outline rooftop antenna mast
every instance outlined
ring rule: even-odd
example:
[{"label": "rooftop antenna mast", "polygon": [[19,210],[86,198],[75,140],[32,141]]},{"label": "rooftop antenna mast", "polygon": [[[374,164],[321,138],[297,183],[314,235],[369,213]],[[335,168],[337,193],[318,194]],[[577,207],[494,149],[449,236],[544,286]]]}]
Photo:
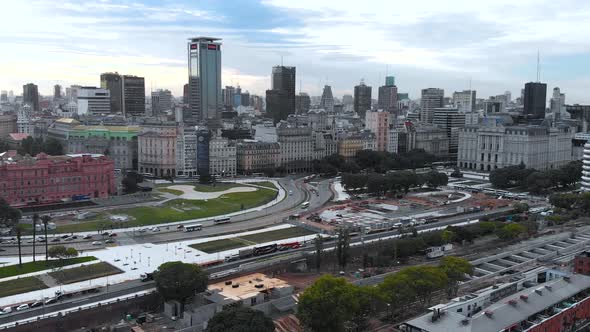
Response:
[{"label": "rooftop antenna mast", "polygon": [[541,68],[539,62],[540,64],[540,57],[539,50],[537,50],[537,83],[541,82]]},{"label": "rooftop antenna mast", "polygon": [[281,55],[281,67],[283,67],[283,55]]}]

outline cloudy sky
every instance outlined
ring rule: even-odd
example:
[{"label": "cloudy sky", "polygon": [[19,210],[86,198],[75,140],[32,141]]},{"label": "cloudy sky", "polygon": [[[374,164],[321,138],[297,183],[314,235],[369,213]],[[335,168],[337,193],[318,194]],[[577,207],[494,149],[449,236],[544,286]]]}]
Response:
[{"label": "cloudy sky", "polygon": [[411,98],[418,98],[420,89],[428,87],[444,88],[447,96],[454,91],[469,88],[470,82],[481,98],[510,90],[516,98],[525,82],[536,79],[537,49],[541,54],[541,80],[551,88],[558,86],[566,93],[567,103],[590,103],[590,0],[479,0],[414,0],[410,1],[356,0],[232,0],[103,0],[85,1],[63,0],[1,0],[3,16],[0,22],[0,89],[22,93],[22,85],[30,81],[39,84],[41,94],[49,94],[54,84],[99,85],[99,74],[110,70],[146,77],[146,89],[167,88],[181,96],[182,86],[187,80],[186,57],[186,41],[188,37],[204,35],[223,38],[223,80],[226,85],[240,85],[252,93],[261,94],[269,87],[271,67],[280,63],[297,66],[297,80],[301,82],[302,90],[317,96],[324,84],[332,85],[336,97],[350,92],[361,79],[375,88],[383,83],[386,72],[395,76],[399,92],[409,92]]}]

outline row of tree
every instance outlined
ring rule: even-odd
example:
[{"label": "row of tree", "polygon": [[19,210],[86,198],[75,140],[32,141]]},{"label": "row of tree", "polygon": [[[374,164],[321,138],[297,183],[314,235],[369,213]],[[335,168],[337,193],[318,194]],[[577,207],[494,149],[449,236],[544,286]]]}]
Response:
[{"label": "row of tree", "polygon": [[375,173],[366,175],[360,174],[344,173],[342,176],[342,184],[347,191],[354,192],[365,192],[376,195],[383,195],[387,193],[395,194],[400,193],[407,193],[411,188],[420,187],[426,185],[431,188],[435,188],[448,184],[448,176],[444,173],[433,170],[427,173],[422,174],[418,174],[413,171],[405,170],[381,174]]},{"label": "row of tree", "polygon": [[523,164],[496,169],[491,172],[489,178],[494,187],[504,189],[517,187],[535,194],[545,194],[554,188],[565,188],[573,186],[580,180],[582,172],[582,163],[579,161],[573,161],[559,168],[545,171],[540,171],[533,169],[529,169]]},{"label": "row of tree", "polygon": [[392,311],[387,314],[400,314],[410,305],[417,306],[421,308],[428,307],[435,293],[446,290],[449,295],[456,294],[460,281],[473,273],[473,268],[469,262],[461,258],[449,256],[443,258],[439,266],[417,266],[405,268],[397,273],[387,276],[382,284],[375,287],[368,287],[356,286],[348,282],[343,278],[339,278],[325,274],[304,291],[300,297],[297,312],[297,316],[305,329],[313,332],[360,331],[366,330],[369,317],[381,308],[385,307]]}]

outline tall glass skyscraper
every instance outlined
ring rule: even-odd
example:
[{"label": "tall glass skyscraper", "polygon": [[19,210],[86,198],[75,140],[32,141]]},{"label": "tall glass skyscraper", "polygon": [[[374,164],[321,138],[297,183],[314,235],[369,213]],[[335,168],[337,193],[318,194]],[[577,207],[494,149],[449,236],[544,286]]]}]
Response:
[{"label": "tall glass skyscraper", "polygon": [[219,38],[203,37],[189,38],[188,47],[189,91],[189,96],[190,119],[184,120],[191,123],[218,119],[222,105],[221,82],[221,43]]}]

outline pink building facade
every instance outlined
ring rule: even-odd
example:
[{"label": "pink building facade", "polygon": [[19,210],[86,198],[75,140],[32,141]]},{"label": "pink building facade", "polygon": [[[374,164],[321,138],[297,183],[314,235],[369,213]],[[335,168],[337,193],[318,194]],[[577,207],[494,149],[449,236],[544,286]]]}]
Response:
[{"label": "pink building facade", "polygon": [[52,203],[70,199],[74,196],[83,195],[92,198],[106,198],[116,193],[114,170],[114,162],[105,156],[78,155],[60,156],[51,156],[41,153],[34,157],[22,157],[6,158],[0,161],[0,196],[13,206],[20,206]]},{"label": "pink building facade", "polygon": [[376,145],[377,151],[386,151],[387,149],[389,137],[389,127],[392,122],[392,117],[391,113],[381,110],[376,111],[367,111],[365,115],[365,128],[373,132],[376,136]]}]

